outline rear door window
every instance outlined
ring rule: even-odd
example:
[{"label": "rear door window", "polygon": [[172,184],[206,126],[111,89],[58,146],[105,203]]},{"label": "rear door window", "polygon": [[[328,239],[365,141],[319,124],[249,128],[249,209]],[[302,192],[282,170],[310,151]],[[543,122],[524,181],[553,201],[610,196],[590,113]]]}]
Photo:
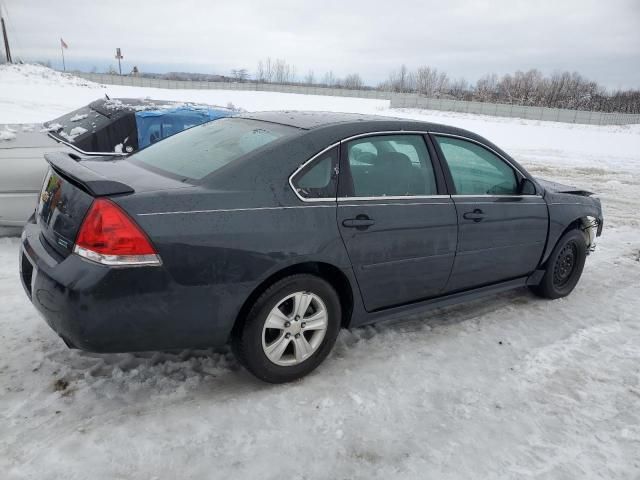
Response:
[{"label": "rear door window", "polygon": [[348,163],[353,185],[352,197],[419,196],[437,195],[436,181],[433,166],[424,139],[421,135],[399,134],[395,135],[384,135],[367,137],[349,142],[347,146]]}]

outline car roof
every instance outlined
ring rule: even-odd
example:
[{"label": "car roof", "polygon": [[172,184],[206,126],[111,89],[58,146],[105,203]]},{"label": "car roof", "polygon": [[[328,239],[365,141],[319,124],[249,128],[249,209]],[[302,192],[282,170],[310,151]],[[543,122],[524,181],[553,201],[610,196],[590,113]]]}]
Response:
[{"label": "car roof", "polygon": [[281,124],[307,130],[342,123],[355,123],[371,121],[390,120],[403,120],[398,118],[352,113],[346,113],[319,111],[287,111],[270,111],[246,113],[239,115],[241,118],[245,118],[258,120]]},{"label": "car roof", "polygon": [[238,117],[257,120],[286,125],[309,131],[326,130],[348,131],[355,133],[373,132],[386,130],[395,131],[419,131],[444,133],[459,135],[478,140],[485,141],[487,140],[470,131],[447,125],[397,117],[351,113],[343,113],[319,111],[269,111],[238,114]]},{"label": "car roof", "polygon": [[91,102],[88,107],[113,120],[117,119],[129,114],[143,111],[154,110],[160,110],[174,107],[185,104],[184,102],[144,99],[120,98],[105,98]]}]

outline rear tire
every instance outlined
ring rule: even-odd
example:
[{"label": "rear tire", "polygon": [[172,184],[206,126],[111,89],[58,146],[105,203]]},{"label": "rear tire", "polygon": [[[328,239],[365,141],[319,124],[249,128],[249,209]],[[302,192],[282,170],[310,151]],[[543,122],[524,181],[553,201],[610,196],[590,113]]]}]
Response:
[{"label": "rear tire", "polygon": [[544,298],[555,299],[564,297],[570,294],[577,284],[582,273],[587,255],[587,251],[586,240],[583,232],[579,230],[570,230],[559,239],[546,264],[545,273],[539,285],[530,287],[534,293]]},{"label": "rear tire", "polygon": [[309,274],[297,274],[279,280],[262,293],[250,308],[242,328],[233,336],[232,345],[234,353],[242,365],[254,375],[265,382],[274,383],[290,382],[306,375],[316,368],[331,351],[340,329],[342,312],[339,298],[333,287],[323,279]]}]

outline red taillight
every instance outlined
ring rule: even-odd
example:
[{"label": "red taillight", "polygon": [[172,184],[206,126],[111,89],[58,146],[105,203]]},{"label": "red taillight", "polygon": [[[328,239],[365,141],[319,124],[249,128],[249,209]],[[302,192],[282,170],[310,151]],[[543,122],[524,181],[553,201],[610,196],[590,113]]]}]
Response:
[{"label": "red taillight", "polygon": [[110,200],[98,198],[92,204],[82,223],[75,242],[74,252],[84,257],[97,262],[109,265],[145,265],[160,264],[156,251],[145,234],[140,228],[123,210]]}]

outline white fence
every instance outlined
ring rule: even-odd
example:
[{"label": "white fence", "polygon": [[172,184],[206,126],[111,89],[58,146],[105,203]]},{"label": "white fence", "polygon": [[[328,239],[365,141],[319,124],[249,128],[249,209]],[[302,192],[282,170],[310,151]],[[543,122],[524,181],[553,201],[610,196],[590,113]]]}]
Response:
[{"label": "white fence", "polygon": [[245,82],[223,82],[172,80],[156,79],[139,77],[74,72],[74,75],[94,82],[106,84],[173,89],[208,89],[229,90],[260,91],[316,95],[384,99],[388,100],[392,97],[390,92],[375,90],[361,90],[300,85],[286,85],[267,83]]},{"label": "white fence", "polygon": [[390,100],[391,108],[416,108],[433,110],[479,114],[494,116],[597,125],[613,125],[640,124],[640,114],[610,113],[553,108],[454,100],[449,99],[429,98],[415,94],[403,94],[377,90],[360,90],[299,85],[288,85],[248,82],[219,82],[170,80],[103,74],[77,72],[73,74],[94,82],[106,84],[171,89],[206,89],[260,91],[301,94],[365,98]]},{"label": "white fence", "polygon": [[488,115],[492,116],[509,117],[538,120],[597,125],[613,125],[640,124],[640,114],[607,113],[603,112],[575,110],[555,108],[501,104],[471,101],[464,101],[423,97],[416,94],[393,94],[391,98],[391,108],[416,108],[434,110]]}]

